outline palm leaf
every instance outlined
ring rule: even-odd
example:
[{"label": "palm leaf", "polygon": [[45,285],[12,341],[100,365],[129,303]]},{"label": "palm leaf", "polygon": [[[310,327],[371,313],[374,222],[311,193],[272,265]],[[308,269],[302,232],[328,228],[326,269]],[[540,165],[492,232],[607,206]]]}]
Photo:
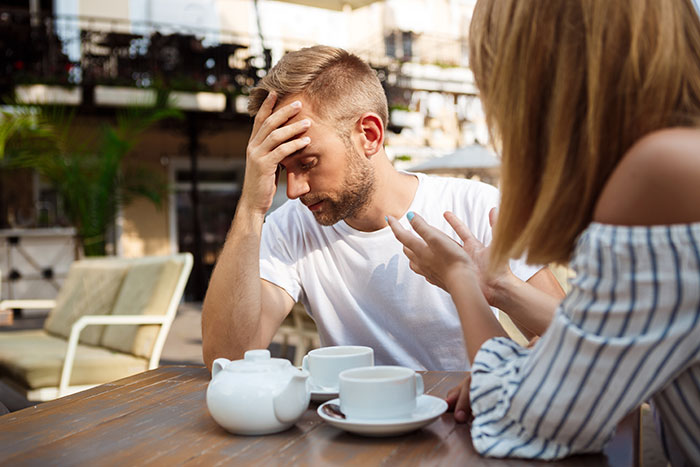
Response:
[{"label": "palm leaf", "polygon": [[106,233],[113,224],[118,210],[138,197],[144,197],[159,206],[168,190],[166,181],[162,174],[144,166],[130,165],[125,171],[128,175],[121,174],[124,158],[133,148],[145,131],[156,123],[166,118],[181,118],[182,113],[172,108],[162,107],[149,108],[137,107],[128,108],[117,113],[116,124],[111,125],[105,124],[91,137],[87,136],[75,137],[74,132],[75,110],[59,106],[32,107],[19,105],[11,112],[3,112],[0,121],[0,157],[7,156],[3,162],[4,167],[32,168],[45,177],[55,186],[63,201],[66,211],[80,238],[86,255],[104,255]]}]

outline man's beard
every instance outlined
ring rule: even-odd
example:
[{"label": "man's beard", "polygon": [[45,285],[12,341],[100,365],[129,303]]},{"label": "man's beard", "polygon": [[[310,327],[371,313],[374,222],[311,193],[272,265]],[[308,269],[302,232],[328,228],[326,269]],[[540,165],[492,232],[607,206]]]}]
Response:
[{"label": "man's beard", "polygon": [[362,211],[369,203],[375,189],[375,176],[373,168],[362,156],[354,152],[354,148],[348,147],[346,153],[348,167],[340,191],[333,194],[316,194],[300,198],[307,207],[320,201],[324,201],[321,211],[313,211],[314,217],[319,224],[326,226],[332,225],[341,220],[353,217]]}]

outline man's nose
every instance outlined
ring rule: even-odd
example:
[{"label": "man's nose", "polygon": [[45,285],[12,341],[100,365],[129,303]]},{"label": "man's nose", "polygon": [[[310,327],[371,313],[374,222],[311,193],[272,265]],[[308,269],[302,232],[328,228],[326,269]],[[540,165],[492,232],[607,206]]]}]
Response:
[{"label": "man's nose", "polygon": [[309,192],[309,186],[305,175],[299,174],[287,171],[287,197],[290,199],[295,199],[300,197],[304,195]]}]

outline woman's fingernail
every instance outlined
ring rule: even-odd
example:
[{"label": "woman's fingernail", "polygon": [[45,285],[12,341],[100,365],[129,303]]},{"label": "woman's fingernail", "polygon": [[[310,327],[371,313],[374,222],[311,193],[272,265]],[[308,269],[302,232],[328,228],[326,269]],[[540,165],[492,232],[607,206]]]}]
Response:
[{"label": "woman's fingernail", "polygon": [[300,101],[295,101],[290,105],[294,108],[300,108],[301,106],[302,105]]},{"label": "woman's fingernail", "polygon": [[466,420],[466,412],[463,410],[459,410],[455,415],[455,419],[458,421],[463,422]]},{"label": "woman's fingernail", "polygon": [[409,211],[406,216],[409,221],[411,221],[413,219],[414,215],[415,214],[411,211]]},{"label": "woman's fingernail", "polygon": [[389,218],[388,220],[388,216],[385,216],[385,219],[388,224]]}]

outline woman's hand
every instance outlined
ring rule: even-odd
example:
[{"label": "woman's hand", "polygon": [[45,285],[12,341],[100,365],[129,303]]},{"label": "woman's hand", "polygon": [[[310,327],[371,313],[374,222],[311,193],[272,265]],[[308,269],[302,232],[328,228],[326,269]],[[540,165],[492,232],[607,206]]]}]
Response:
[{"label": "woman's hand", "polygon": [[425,277],[430,283],[442,288],[450,294],[459,314],[468,357],[472,362],[484,340],[499,336],[507,336],[489,307],[483,291],[484,284],[489,284],[488,279],[480,278],[479,265],[468,252],[471,251],[474,256],[478,254],[488,255],[483,246],[454,215],[446,214],[446,218],[465,244],[461,245],[439,230],[427,224],[420,216],[411,213],[407,216],[418,237],[404,228],[393,217],[386,217],[397,239],[404,245],[403,251],[409,259],[410,269]]},{"label": "woman's hand", "polygon": [[446,400],[448,406],[448,410],[453,411],[455,420],[458,423],[465,423],[470,419],[472,415],[471,411],[469,393],[471,376],[469,374],[460,385],[453,388],[449,391]]},{"label": "woman's hand", "polygon": [[[466,225],[462,222],[451,212],[445,212],[444,217],[448,222],[463,242],[461,247],[471,260],[472,268],[476,273],[479,281],[479,285],[484,296],[490,305],[496,306],[496,295],[498,290],[504,290],[509,282],[518,282],[518,280],[512,273],[509,266],[507,264],[498,270],[491,272],[489,263],[490,247],[486,246],[475,237]],[[496,217],[496,208],[492,208],[489,214],[489,220],[492,227],[494,226]],[[400,224],[395,223],[398,227],[405,231]],[[392,228],[396,235],[396,230]]]},{"label": "woman's hand", "polygon": [[418,215],[414,215],[410,222],[414,230],[420,237],[414,235],[403,227],[395,218],[388,216],[388,222],[395,236],[404,246],[403,250],[409,260],[410,268],[415,272],[425,277],[430,283],[439,287],[448,292],[451,286],[457,286],[464,281],[465,274],[477,273],[478,267],[463,247],[441,231],[429,225]]}]

